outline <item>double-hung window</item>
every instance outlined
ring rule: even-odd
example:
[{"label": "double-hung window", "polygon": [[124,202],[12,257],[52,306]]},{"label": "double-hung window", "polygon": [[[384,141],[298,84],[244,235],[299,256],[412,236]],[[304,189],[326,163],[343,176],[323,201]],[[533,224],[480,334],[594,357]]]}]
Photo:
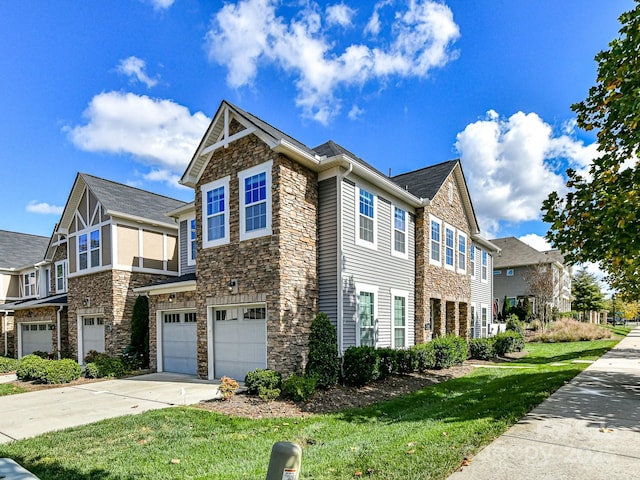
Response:
[{"label": "double-hung window", "polygon": [[487,273],[488,269],[488,255],[486,251],[482,250],[481,255],[481,281],[486,282],[488,281]]},{"label": "double-hung window", "polygon": [[455,236],[455,232],[453,228],[447,225],[445,228],[445,267],[452,269],[454,268],[454,252]]},{"label": "double-hung window", "polygon": [[441,265],[441,222],[434,217],[430,217],[430,263],[437,265]]},{"label": "double-hung window", "polygon": [[67,270],[68,268],[66,260],[55,262],[55,275],[56,293],[62,293],[67,291]]},{"label": "double-hung window", "polygon": [[393,219],[393,226],[392,230],[393,234],[392,243],[392,255],[407,258],[407,212],[397,207],[393,207],[394,216]]},{"label": "double-hung window", "polygon": [[377,288],[368,286],[357,286],[357,304],[358,326],[358,345],[375,347],[376,343],[376,339],[375,318],[377,309],[376,305],[377,297]]},{"label": "double-hung window", "polygon": [[467,238],[465,234],[461,232],[458,232],[458,263],[457,268],[459,273],[466,273],[467,248]]},{"label": "double-hung window", "polygon": [[36,276],[35,272],[31,272],[23,275],[24,280],[24,297],[28,297],[36,295]]},{"label": "double-hung window", "polygon": [[100,266],[100,230],[93,230],[88,233],[83,233],[78,236],[78,260],[79,270],[83,270]]},{"label": "double-hung window", "polygon": [[[229,243],[229,183],[230,177],[228,176],[207,184],[201,187],[202,197],[202,240],[203,248],[207,248]],[[190,249],[190,260],[195,261],[195,220],[190,221],[190,241],[189,245]]]},{"label": "double-hung window", "polygon": [[196,222],[195,218],[187,220],[188,230],[187,234],[188,236],[188,265],[194,265],[196,260]]},{"label": "double-hung window", "polygon": [[475,278],[475,268],[476,264],[475,257],[475,253],[476,247],[472,244],[470,248],[470,254],[469,252],[470,260],[470,273],[472,278]]},{"label": "double-hung window", "polygon": [[376,214],[377,204],[376,196],[372,193],[359,187],[358,189],[357,216],[358,220],[356,238],[356,243],[367,247],[376,248],[377,242],[376,224],[377,224]]},{"label": "double-hung window", "polygon": [[238,173],[240,192],[240,240],[250,239],[267,235],[271,235],[271,176],[272,162],[269,161]]},{"label": "double-hung window", "polygon": [[408,295],[406,292],[391,290],[393,321],[393,331],[392,336],[393,344],[393,348],[403,348],[407,347],[408,338],[407,337],[407,323]]}]

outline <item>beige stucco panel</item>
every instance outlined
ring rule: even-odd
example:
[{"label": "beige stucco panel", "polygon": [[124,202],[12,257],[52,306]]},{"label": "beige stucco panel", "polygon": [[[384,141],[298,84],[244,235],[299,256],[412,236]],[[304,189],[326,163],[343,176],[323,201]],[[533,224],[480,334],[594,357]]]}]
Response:
[{"label": "beige stucco panel", "polygon": [[117,248],[116,259],[116,263],[120,265],[133,266],[138,266],[139,260],[139,229],[122,225],[116,225]]},{"label": "beige stucco panel", "polygon": [[163,234],[151,231],[143,230],[143,267],[159,270],[163,270],[164,262],[164,249]]}]

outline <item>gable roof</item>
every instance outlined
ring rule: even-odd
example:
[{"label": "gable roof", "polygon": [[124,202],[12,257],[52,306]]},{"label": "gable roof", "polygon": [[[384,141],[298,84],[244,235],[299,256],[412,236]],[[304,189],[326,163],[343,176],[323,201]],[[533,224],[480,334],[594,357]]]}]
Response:
[{"label": "gable roof", "polygon": [[43,260],[49,243],[49,237],[40,236],[22,233],[0,230],[0,269],[5,269],[16,270],[33,265]]},{"label": "gable roof", "polygon": [[500,255],[494,257],[494,268],[502,268],[523,266],[554,263],[563,263],[560,252],[554,250],[547,252],[541,252],[514,237],[507,237],[490,240],[490,241],[501,249]]},{"label": "gable roof", "polygon": [[66,231],[71,223],[75,211],[86,188],[90,190],[106,211],[107,215],[135,220],[158,225],[175,227],[175,222],[171,221],[165,214],[186,204],[186,202],[108,180],[84,173],[78,173],[60,221],[59,230]]}]

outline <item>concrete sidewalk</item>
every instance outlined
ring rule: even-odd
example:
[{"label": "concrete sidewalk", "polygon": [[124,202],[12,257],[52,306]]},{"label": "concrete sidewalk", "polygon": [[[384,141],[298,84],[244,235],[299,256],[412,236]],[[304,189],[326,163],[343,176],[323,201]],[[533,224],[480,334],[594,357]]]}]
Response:
[{"label": "concrete sidewalk", "polygon": [[640,326],[634,330],[613,349],[560,389],[500,437],[477,454],[468,466],[450,476],[448,480],[513,480],[559,480],[566,479],[599,480],[611,478],[619,480],[640,478]]},{"label": "concrete sidewalk", "polygon": [[188,405],[218,397],[218,385],[186,375],[163,373],[156,373],[121,379],[104,381],[75,386],[53,388],[21,394],[0,397],[0,443],[5,443],[38,435],[47,432],[95,422],[104,419],[133,414],[137,414],[150,410],[182,405]]}]

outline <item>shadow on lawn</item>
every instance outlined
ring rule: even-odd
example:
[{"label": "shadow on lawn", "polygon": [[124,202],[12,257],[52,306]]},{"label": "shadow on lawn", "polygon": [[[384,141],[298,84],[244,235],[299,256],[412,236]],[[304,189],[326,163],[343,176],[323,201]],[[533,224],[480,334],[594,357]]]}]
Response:
[{"label": "shadow on lawn", "polygon": [[569,352],[565,354],[554,356],[547,356],[533,357],[528,355],[508,363],[519,364],[542,364],[559,363],[572,360],[578,360],[587,357],[594,357],[598,358],[610,350],[608,348],[593,348],[593,349],[576,352]]},{"label": "shadow on lawn", "polygon": [[42,458],[37,456],[32,458],[26,458],[14,455],[13,460],[21,465],[42,480],[135,480],[136,476],[125,476],[115,475],[103,469],[94,469],[86,473],[82,473],[76,470],[67,468],[58,462],[51,462],[47,461],[46,464],[41,463]]}]

